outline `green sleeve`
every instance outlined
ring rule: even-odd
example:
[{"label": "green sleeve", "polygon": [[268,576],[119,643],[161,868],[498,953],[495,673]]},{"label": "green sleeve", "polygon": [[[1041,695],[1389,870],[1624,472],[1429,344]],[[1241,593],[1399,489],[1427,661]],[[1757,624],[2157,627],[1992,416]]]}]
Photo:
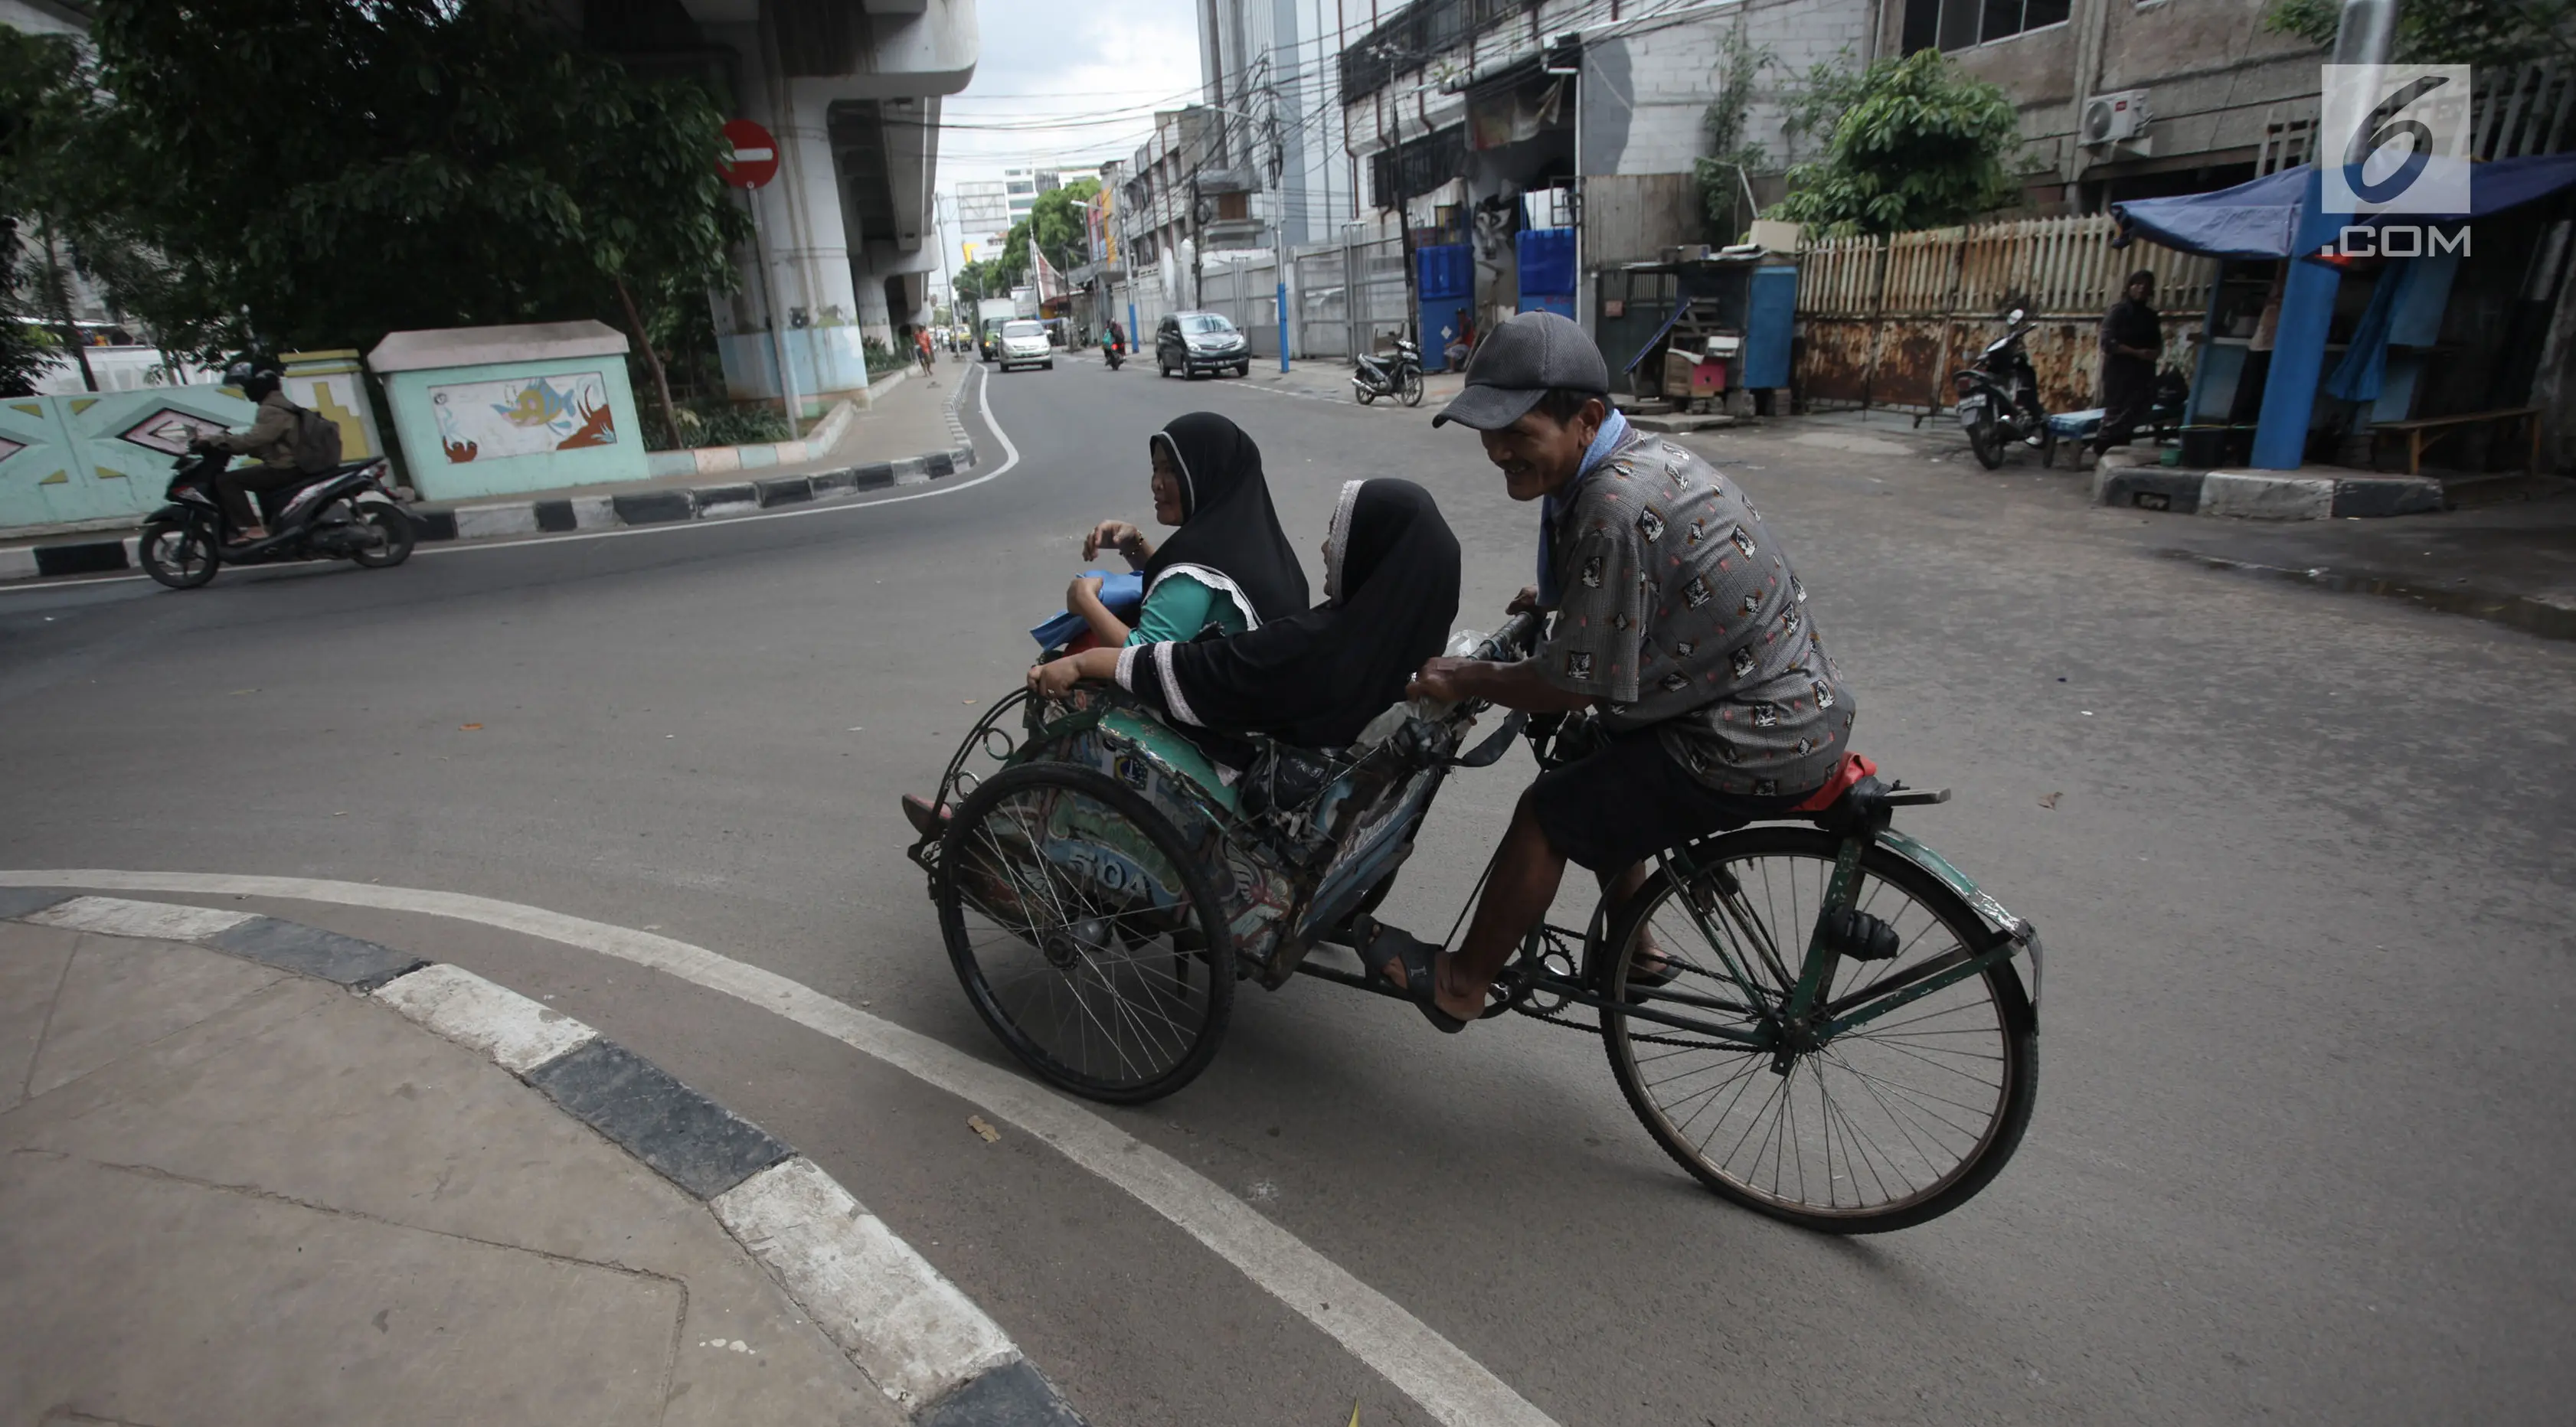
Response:
[{"label": "green sleeve", "polygon": [[1212,619],[1229,635],[1242,632],[1249,625],[1231,597],[1187,574],[1174,574],[1160,581],[1146,599],[1127,642],[1133,644],[1190,640],[1196,636]]}]

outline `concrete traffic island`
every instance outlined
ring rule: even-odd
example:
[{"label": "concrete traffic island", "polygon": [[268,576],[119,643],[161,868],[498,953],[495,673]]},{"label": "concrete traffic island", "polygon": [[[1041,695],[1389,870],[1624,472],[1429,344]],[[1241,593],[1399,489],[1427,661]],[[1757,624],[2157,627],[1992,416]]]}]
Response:
[{"label": "concrete traffic island", "polygon": [[1081,1421],[991,1319],[808,1159],[589,1027],[465,971],[364,941],[251,913],[42,890],[0,889],[0,1259],[15,1270],[0,1284],[0,1420],[159,1423],[397,1422],[1077,1424]]}]

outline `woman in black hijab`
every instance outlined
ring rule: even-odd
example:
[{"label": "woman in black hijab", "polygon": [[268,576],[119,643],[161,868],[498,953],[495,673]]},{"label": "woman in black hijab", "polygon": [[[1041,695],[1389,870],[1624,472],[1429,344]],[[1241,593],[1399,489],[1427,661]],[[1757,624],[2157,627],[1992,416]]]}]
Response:
[{"label": "woman in black hijab", "polygon": [[1263,733],[1305,747],[1340,748],[1351,744],[1368,721],[1402,698],[1410,676],[1443,647],[1459,603],[1460,547],[1428,492],[1410,481],[1381,479],[1346,484],[1325,543],[1327,603],[1228,639],[1138,644],[1122,649],[1097,649],[1035,667],[1028,674],[1032,690],[1059,695],[1080,679],[1113,679],[1180,725],[1234,733]]},{"label": "woman in black hijab", "polygon": [[1157,519],[1180,528],[1157,549],[1136,527],[1117,520],[1101,521],[1085,539],[1084,559],[1096,559],[1102,547],[1117,547],[1144,576],[1147,595],[1133,630],[1099,603],[1097,577],[1078,578],[1067,592],[1068,609],[1084,617],[1103,646],[1191,638],[1211,623],[1230,635],[1297,613],[1308,603],[1305,575],[1274,513],[1257,446],[1240,428],[1222,416],[1202,411],[1179,417],[1149,439]]}]

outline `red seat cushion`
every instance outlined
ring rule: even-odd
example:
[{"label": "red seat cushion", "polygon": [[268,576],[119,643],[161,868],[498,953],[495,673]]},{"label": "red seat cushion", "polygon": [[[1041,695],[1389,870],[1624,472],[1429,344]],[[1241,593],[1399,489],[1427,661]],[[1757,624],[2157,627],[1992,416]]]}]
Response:
[{"label": "red seat cushion", "polygon": [[1864,777],[1874,775],[1877,770],[1873,761],[1858,753],[1849,753],[1834,775],[1810,797],[1796,805],[1792,811],[1799,813],[1820,813],[1833,807],[1855,783]]}]

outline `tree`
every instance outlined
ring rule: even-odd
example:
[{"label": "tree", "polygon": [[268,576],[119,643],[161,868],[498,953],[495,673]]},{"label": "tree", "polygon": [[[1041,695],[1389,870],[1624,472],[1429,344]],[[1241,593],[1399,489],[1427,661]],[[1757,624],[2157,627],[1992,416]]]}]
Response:
[{"label": "tree", "polygon": [[1858,71],[1835,65],[1818,65],[1791,106],[1790,127],[1794,134],[1822,129],[1829,134],[1823,158],[1794,166],[1788,173],[1789,195],[1772,210],[1775,216],[1808,224],[1826,236],[1904,231],[1959,223],[2015,201],[2020,190],[2003,161],[2019,144],[2017,115],[2003,89],[1968,76],[1937,50],[1926,49],[1901,58],[1883,58]]},{"label": "tree", "polygon": [[[750,230],[714,172],[722,116],[694,82],[646,82],[601,57],[583,54],[537,0],[97,0],[93,28],[102,103],[72,154],[120,229],[159,256],[156,276],[131,288],[110,274],[112,295],[176,345],[204,354],[252,346],[369,345],[386,330],[600,316],[622,320],[662,389],[647,309],[690,300],[731,281],[730,247]],[[222,63],[209,63],[207,36],[222,36]]]},{"label": "tree", "polygon": [[1694,172],[1711,238],[1722,245],[1737,242],[1754,215],[1748,200],[1747,174],[1768,162],[1763,145],[1744,138],[1754,85],[1761,69],[1777,62],[1772,54],[1752,44],[1741,16],[1723,44],[1714,76],[1713,97],[1703,111],[1702,126],[1710,154],[1694,161]]},{"label": "tree", "polygon": [[[2410,0],[2399,9],[2389,56],[2397,61],[2501,66],[2532,62],[2576,62],[2576,0]],[[2264,18],[2268,29],[2298,36],[2323,48],[2333,45],[2340,17],[2339,0],[2276,0]]]},{"label": "tree", "polygon": [[66,252],[60,208],[77,192],[62,170],[62,149],[84,126],[88,102],[81,51],[70,38],[0,28],[0,395],[27,395],[59,350],[70,349],[90,390],[95,384],[70,311],[70,275],[78,260],[78,249]]}]

